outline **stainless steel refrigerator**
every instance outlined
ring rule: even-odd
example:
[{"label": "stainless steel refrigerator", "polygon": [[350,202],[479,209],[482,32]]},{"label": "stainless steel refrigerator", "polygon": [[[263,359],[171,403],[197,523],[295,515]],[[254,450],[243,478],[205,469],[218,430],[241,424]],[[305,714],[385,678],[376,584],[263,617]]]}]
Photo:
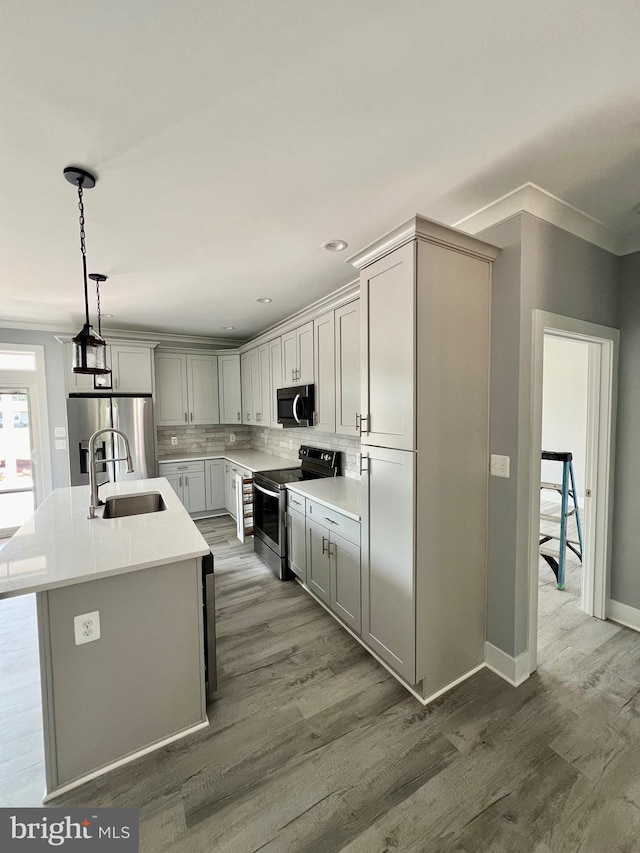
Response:
[{"label": "stainless steel refrigerator", "polygon": [[[70,463],[70,481],[72,486],[88,484],[88,446],[91,435],[103,427],[113,427],[125,433],[129,441],[134,472],[128,475],[125,462],[107,463],[97,466],[98,483],[151,478],[156,476],[155,435],[152,396],[110,396],[98,395],[70,396],[67,401],[67,420]],[[99,438],[96,444],[96,457],[106,459],[124,455],[122,440],[112,434],[106,434]]]}]

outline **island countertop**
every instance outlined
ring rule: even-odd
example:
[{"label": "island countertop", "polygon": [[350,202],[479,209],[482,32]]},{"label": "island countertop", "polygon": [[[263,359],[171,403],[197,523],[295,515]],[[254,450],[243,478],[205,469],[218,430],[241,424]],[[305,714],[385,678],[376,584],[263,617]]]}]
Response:
[{"label": "island countertop", "polygon": [[101,500],[111,496],[160,491],[167,508],[159,512],[108,519],[98,517],[88,520],[89,487],[81,486],[54,490],[29,519],[0,551],[0,599],[67,586],[205,555],[211,550],[165,477],[105,484],[100,490]]},{"label": "island countertop", "polygon": [[285,484],[287,489],[318,502],[347,516],[357,521],[361,521],[361,484],[358,480],[342,476],[337,476]]},{"label": "island countertop", "polygon": [[158,464],[208,460],[212,459],[223,459],[247,469],[252,472],[282,469],[299,467],[302,462],[298,459],[285,458],[255,450],[247,449],[226,449],[221,451],[166,455],[158,457]]}]

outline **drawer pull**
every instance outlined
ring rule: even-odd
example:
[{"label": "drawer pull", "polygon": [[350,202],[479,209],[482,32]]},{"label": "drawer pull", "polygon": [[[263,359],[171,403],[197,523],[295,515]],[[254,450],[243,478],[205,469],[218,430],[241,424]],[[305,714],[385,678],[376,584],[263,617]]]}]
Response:
[{"label": "drawer pull", "polygon": [[334,525],[337,525],[340,524],[336,521],[330,518],[326,517],[324,517],[324,520]]}]

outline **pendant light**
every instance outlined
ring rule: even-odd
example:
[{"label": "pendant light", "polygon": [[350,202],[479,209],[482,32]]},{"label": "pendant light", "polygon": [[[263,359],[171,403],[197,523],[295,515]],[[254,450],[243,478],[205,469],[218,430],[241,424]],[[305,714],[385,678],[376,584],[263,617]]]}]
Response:
[{"label": "pendant light", "polygon": [[89,315],[87,270],[84,219],[83,190],[95,187],[96,177],[80,167],[69,166],[64,169],[64,176],[68,182],[77,186],[78,192],[78,199],[80,234],[80,242],[83,270],[85,313],[85,322],[83,328],[73,339],[73,373],[99,375],[109,373],[106,363],[106,343],[100,334],[95,332],[90,323]]},{"label": "pendant light", "polygon": [[[98,332],[98,337],[102,338],[101,331],[101,310],[100,285],[107,280],[107,276],[102,274],[94,273],[89,273],[88,278],[95,282],[96,288],[96,313]],[[95,390],[104,389],[112,389],[112,371],[108,366],[106,372],[102,374],[96,374],[93,378],[93,386]]]}]

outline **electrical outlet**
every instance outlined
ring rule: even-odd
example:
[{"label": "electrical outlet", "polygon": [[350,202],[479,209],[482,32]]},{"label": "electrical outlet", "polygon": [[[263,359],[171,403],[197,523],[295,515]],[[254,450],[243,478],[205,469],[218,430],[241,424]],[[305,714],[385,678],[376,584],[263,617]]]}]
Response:
[{"label": "electrical outlet", "polygon": [[78,645],[88,643],[100,639],[101,634],[100,629],[100,625],[99,610],[74,617],[74,628],[75,644]]},{"label": "electrical outlet", "polygon": [[62,439],[58,438],[59,439],[55,439],[55,449],[58,450],[66,450],[67,448],[67,443],[66,439]]},{"label": "electrical outlet", "polygon": [[177,437],[178,436],[171,436],[171,440],[170,438],[171,444],[172,446],[176,446],[178,442]]},{"label": "electrical outlet", "polygon": [[235,443],[236,439],[236,435],[235,433],[231,433],[229,438],[230,442],[231,443]]},{"label": "electrical outlet", "polygon": [[509,478],[510,476],[510,457],[506,456],[492,454],[491,456],[490,471],[491,475],[496,477]]}]

